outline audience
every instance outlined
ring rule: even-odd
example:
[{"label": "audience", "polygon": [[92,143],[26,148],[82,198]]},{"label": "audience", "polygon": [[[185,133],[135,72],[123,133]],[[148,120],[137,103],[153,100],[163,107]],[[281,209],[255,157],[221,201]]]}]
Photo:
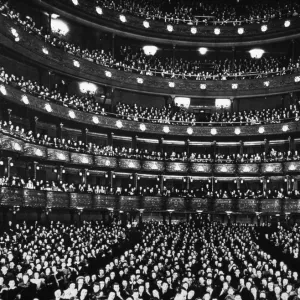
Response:
[{"label": "audience", "polygon": [[192,0],[185,1],[175,0],[162,0],[164,1],[152,0],[135,1],[133,0],[97,0],[97,5],[123,13],[126,13],[150,20],[160,20],[166,23],[171,23],[178,24],[183,23],[189,25],[224,25],[231,24],[235,26],[243,24],[262,23],[266,23],[272,20],[299,16],[300,10],[299,2],[295,0],[291,1],[262,1],[256,0],[251,2],[251,4],[242,2],[238,3],[234,1],[228,3],[205,1],[200,2]]},{"label": "audience", "polygon": [[269,254],[272,249],[266,249],[260,237],[263,230],[272,230],[270,226],[255,227],[247,224],[223,224],[201,220],[199,217],[186,223],[170,224],[154,221],[139,223],[138,227],[117,225],[115,220],[106,225],[98,221],[67,225],[57,222],[53,222],[43,225],[36,221],[33,226],[27,223],[15,224],[9,223],[0,237],[2,257],[1,262],[1,285],[0,298],[5,299],[36,300],[65,299],[82,300],[113,299],[136,300],[140,299],[163,300],[199,300],[232,299],[236,300],[261,299],[297,299],[300,295],[298,271],[286,264],[284,254],[279,261]]},{"label": "audience", "polygon": [[104,49],[96,50],[82,49],[78,46],[63,40],[56,35],[47,33],[43,28],[38,29],[32,18],[28,16],[22,20],[20,14],[9,8],[6,3],[0,2],[0,12],[5,15],[19,25],[25,30],[30,33],[35,34],[46,42],[75,56],[83,58],[100,65],[128,72],[132,72],[144,75],[183,79],[206,80],[218,80],[256,78],[289,74],[294,72],[300,69],[300,56],[293,62],[291,58],[284,57],[264,57],[261,59],[253,59],[245,58],[232,61],[227,59],[223,61],[185,61],[182,59],[178,59],[173,62],[173,58],[169,57],[150,56],[146,56],[141,48],[139,51],[133,51],[130,46],[125,46],[120,48],[120,60],[115,59],[111,52],[105,53]]}]

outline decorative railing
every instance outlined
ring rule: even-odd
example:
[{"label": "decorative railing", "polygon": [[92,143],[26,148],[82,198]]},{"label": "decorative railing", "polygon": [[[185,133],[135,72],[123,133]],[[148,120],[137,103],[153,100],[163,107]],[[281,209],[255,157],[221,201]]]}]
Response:
[{"label": "decorative railing", "polygon": [[[113,11],[102,7],[103,15],[97,14],[95,5],[88,1],[80,1],[80,5],[76,7],[68,0],[46,0],[42,1],[38,0],[32,0],[49,11],[71,19],[76,15],[76,20],[86,25],[106,30],[112,32],[130,37],[143,39],[147,36],[147,41],[168,43],[187,46],[199,46],[199,37],[201,40],[201,45],[217,47],[247,45],[251,46],[254,42],[257,44],[264,43],[277,42],[299,36],[300,19],[296,17],[288,19],[291,21],[289,28],[284,27],[285,18],[275,20],[271,20],[266,24],[268,27],[266,32],[262,32],[261,27],[264,24],[256,22],[234,26],[230,25],[221,26],[220,24],[210,24],[207,26],[201,24],[195,25],[165,23],[161,21],[148,20],[149,24],[149,29],[142,26],[145,19],[124,13],[126,17],[126,23],[120,22],[120,12]],[[215,35],[214,30],[217,26],[221,31],[220,35]],[[167,25],[172,24],[173,28],[172,32],[167,32]],[[244,34],[238,34],[238,28],[244,28]],[[197,29],[194,35],[191,30],[192,26]]]},{"label": "decorative railing", "polygon": [[281,214],[286,213],[300,213],[300,200],[266,199],[210,199],[192,198],[140,196],[124,196],[102,195],[79,193],[69,193],[46,191],[39,191],[33,190],[2,187],[0,190],[0,207],[12,207],[16,206],[26,208],[43,208],[100,210],[131,211],[143,210],[145,212],[161,212],[165,211],[184,212],[194,212],[198,211],[205,212],[250,214],[261,213]]},{"label": "decorative railing", "polygon": [[291,122],[284,124],[256,125],[248,126],[235,126],[228,124],[228,126],[204,126],[206,127],[196,126],[191,127],[180,125],[172,125],[148,123],[143,123],[134,121],[122,120],[111,117],[88,113],[71,109],[61,105],[53,104],[41,99],[25,93],[9,85],[0,85],[0,102],[2,98],[9,102],[10,102],[25,106],[33,110],[49,114],[58,118],[61,120],[69,120],[88,125],[97,126],[103,128],[108,128],[116,132],[122,130],[135,135],[138,134],[149,133],[154,135],[173,136],[178,136],[185,137],[189,136],[198,137],[214,137],[216,140],[218,137],[231,136],[261,136],[287,134],[299,132],[300,128],[300,122]]},{"label": "decorative railing", "polygon": [[99,167],[105,170],[147,171],[161,173],[174,173],[187,174],[234,175],[259,175],[274,174],[278,175],[287,174],[295,174],[300,172],[300,161],[260,163],[241,163],[241,164],[186,162],[158,161],[111,157],[102,156],[72,152],[51,148],[29,143],[23,141],[0,133],[0,150],[12,151],[24,156],[55,162],[59,162],[64,164],[79,165],[91,168],[95,167]]},{"label": "decorative railing", "polygon": [[[171,79],[141,75],[117,70],[98,65],[85,59],[72,55],[61,50],[44,43],[41,39],[24,31],[6,18],[0,15],[0,44],[34,62],[42,65],[52,70],[65,73],[78,78],[82,78],[92,82],[96,82],[122,89],[155,94],[170,95],[181,95],[203,97],[238,97],[263,96],[300,90],[300,72],[290,75],[279,76],[268,78],[243,80],[217,81],[200,81]],[[19,41],[15,42],[15,37],[12,33],[12,29],[16,30],[18,35]]]}]

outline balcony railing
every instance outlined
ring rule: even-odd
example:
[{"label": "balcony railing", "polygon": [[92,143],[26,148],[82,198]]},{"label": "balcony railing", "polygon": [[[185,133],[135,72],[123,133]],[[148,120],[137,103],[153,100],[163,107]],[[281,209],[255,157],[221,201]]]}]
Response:
[{"label": "balcony railing", "polygon": [[194,212],[199,211],[204,212],[249,214],[262,213],[276,214],[293,213],[300,213],[300,200],[266,199],[205,199],[195,198],[165,197],[156,197],[148,196],[144,197],[138,196],[125,196],[101,195],[78,193],[69,193],[46,191],[40,191],[24,189],[2,187],[0,190],[0,207],[6,207],[41,208],[76,209],[96,210],[137,211],[142,209],[145,212],[161,212],[170,210],[176,212]]}]

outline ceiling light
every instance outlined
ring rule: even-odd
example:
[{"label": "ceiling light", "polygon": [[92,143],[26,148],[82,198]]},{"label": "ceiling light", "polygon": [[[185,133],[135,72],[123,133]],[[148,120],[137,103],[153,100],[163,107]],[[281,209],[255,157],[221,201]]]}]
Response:
[{"label": "ceiling light", "polygon": [[187,133],[190,135],[194,134],[193,133],[193,128],[189,127],[188,129],[187,127]]},{"label": "ceiling light", "polygon": [[16,42],[19,42],[20,40],[19,36],[18,38],[17,36],[15,39]]},{"label": "ceiling light", "polygon": [[44,54],[48,55],[49,53],[48,49],[47,48],[43,48],[42,50]]},{"label": "ceiling light", "polygon": [[253,49],[249,51],[251,58],[259,59],[262,58],[262,57],[265,52],[263,49],[261,49],[255,48],[257,49]]},{"label": "ceiling light", "polygon": [[211,130],[211,134],[214,135],[218,134],[217,133],[217,129],[213,128]]},{"label": "ceiling light", "polygon": [[205,90],[207,87],[207,85],[205,84],[200,84],[200,88],[201,90]]},{"label": "ceiling light", "polygon": [[146,129],[146,128],[145,124],[140,124],[140,130],[144,132]]},{"label": "ceiling light", "polygon": [[127,21],[125,16],[124,15],[120,15],[119,18],[122,23],[125,23]]},{"label": "ceiling light", "polygon": [[143,48],[144,54],[148,56],[151,55],[153,55],[151,56],[155,55],[158,49],[156,46],[148,45],[149,46],[144,46]]},{"label": "ceiling light", "polygon": [[217,35],[219,35],[221,32],[220,28],[215,28],[214,30],[214,34]]},{"label": "ceiling light", "polygon": [[27,105],[29,104],[29,100],[27,96],[25,95],[24,94],[21,98],[22,102]]},{"label": "ceiling light", "polygon": [[80,67],[80,63],[76,60],[73,60],[73,65],[78,68]]},{"label": "ceiling light", "polygon": [[59,17],[59,15],[57,14],[51,14],[51,18],[54,19],[60,18]]},{"label": "ceiling light", "polygon": [[289,130],[289,126],[287,125],[283,125],[282,130],[283,132],[287,132]]},{"label": "ceiling light", "polygon": [[56,33],[63,36],[66,36],[70,30],[67,24],[63,21],[59,19],[55,19],[51,21],[51,28],[52,32]]},{"label": "ceiling light", "polygon": [[294,83],[299,83],[300,81],[300,76],[296,76],[294,80],[296,82]]},{"label": "ceiling light", "polygon": [[197,32],[197,28],[196,27],[192,27],[191,29],[191,33],[194,34],[198,33]]},{"label": "ceiling light", "polygon": [[50,113],[51,111],[52,113],[52,108],[50,104],[48,103],[46,104],[45,105],[45,110]]},{"label": "ceiling light", "polygon": [[149,28],[150,26],[150,25],[149,21],[145,20],[144,22],[143,20],[143,25],[145,28]]},{"label": "ceiling light", "polygon": [[261,31],[264,32],[266,32],[268,30],[268,26],[266,25],[262,25],[261,27]]},{"label": "ceiling light", "polygon": [[169,86],[170,88],[174,88],[175,87],[175,83],[173,82],[169,82]]},{"label": "ceiling light", "polygon": [[123,126],[122,122],[121,122],[119,119],[116,123],[117,128],[121,129]]},{"label": "ceiling light", "polygon": [[205,55],[207,53],[208,49],[204,47],[200,47],[198,50],[201,55]]},{"label": "ceiling light", "polygon": [[143,78],[137,78],[137,83],[142,84],[143,84],[144,81]]},{"label": "ceiling light", "polygon": [[269,87],[270,83],[270,81],[265,81],[264,84],[265,87]]},{"label": "ceiling light", "polygon": [[284,27],[286,27],[286,28],[290,26],[291,24],[290,20],[286,20],[284,23]]},{"label": "ceiling light", "polygon": [[112,73],[109,71],[105,71],[105,73],[106,77],[112,78],[110,77],[112,77]]},{"label": "ceiling light", "polygon": [[242,35],[243,33],[244,35],[244,29],[245,28],[242,27],[238,28],[238,34]]},{"label": "ceiling light", "polygon": [[76,119],[76,116],[74,112],[75,111],[69,111],[69,114],[70,118],[74,119],[75,117]]},{"label": "ceiling light", "polygon": [[78,0],[72,0],[72,2],[76,7],[79,3]]},{"label": "ceiling light", "polygon": [[173,26],[171,25],[167,25],[167,30],[170,32],[174,31],[173,30]]},{"label": "ceiling light", "polygon": [[104,14],[103,13],[103,11],[101,7],[97,6],[96,8],[96,12],[100,15]]},{"label": "ceiling light", "polygon": [[99,122],[99,121],[98,117],[94,116],[93,117],[92,119],[93,123],[98,124]]},{"label": "ceiling light", "polygon": [[241,133],[241,129],[239,128],[235,128],[235,134],[238,135]]},{"label": "ceiling light", "polygon": [[235,83],[233,84],[232,85],[232,89],[234,90],[238,89],[238,85],[239,84]]},{"label": "ceiling light", "polygon": [[163,129],[164,134],[165,133],[169,133],[170,131],[170,130],[169,126],[164,126]]},{"label": "ceiling light", "polygon": [[265,132],[265,128],[263,127],[259,127],[258,131],[261,135],[262,134]]},{"label": "ceiling light", "polygon": [[85,94],[87,93],[94,94],[96,93],[98,89],[96,85],[92,83],[88,82],[80,82],[79,85],[80,92]]},{"label": "ceiling light", "polygon": [[13,36],[18,37],[19,36],[17,31],[15,30],[17,29],[11,28],[11,32]]},{"label": "ceiling light", "polygon": [[4,85],[0,85],[0,91],[3,95],[7,95],[7,93],[6,89]]}]

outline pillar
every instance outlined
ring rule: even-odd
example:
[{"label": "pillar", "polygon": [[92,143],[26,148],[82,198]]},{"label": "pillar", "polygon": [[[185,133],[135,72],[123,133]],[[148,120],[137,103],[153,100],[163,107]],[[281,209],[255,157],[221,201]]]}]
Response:
[{"label": "pillar", "polygon": [[291,176],[287,175],[286,175],[285,179],[287,192],[288,190],[289,192],[292,188],[292,184],[290,183],[292,183],[292,179]]},{"label": "pillar", "polygon": [[266,139],[264,139],[264,149],[265,153],[267,153],[269,149],[269,141]]},{"label": "pillar", "polygon": [[32,171],[32,176],[29,177],[32,177],[35,181],[37,178],[37,174],[38,162],[33,162]]},{"label": "pillar", "polygon": [[212,144],[212,148],[213,158],[215,161],[216,150],[217,146],[216,148],[216,141],[213,141]]},{"label": "pillar", "polygon": [[111,46],[112,50],[112,57],[114,60],[115,56],[115,33],[112,33],[112,46],[111,44],[112,48]]},{"label": "pillar", "polygon": [[161,193],[163,191],[164,185],[164,177],[162,174],[160,177],[160,187]]},{"label": "pillar", "polygon": [[168,211],[168,218],[169,220],[168,221],[170,226],[172,222],[172,211]]},{"label": "pillar", "polygon": [[138,175],[139,174],[135,173],[133,175],[133,186],[137,192],[138,189]]},{"label": "pillar", "polygon": [[263,183],[262,181],[263,185],[263,192],[266,192],[267,190],[267,179],[268,178],[264,177],[262,179]]},{"label": "pillar", "polygon": [[139,212],[139,223],[141,224],[143,221],[143,215],[144,209],[140,209]]},{"label": "pillar", "polygon": [[63,174],[65,171],[64,172],[64,167],[60,165],[58,168],[57,175],[57,181],[63,181]]},{"label": "pillar", "polygon": [[36,116],[34,116],[31,120],[31,129],[33,133],[34,136],[38,135],[37,134],[37,129],[38,119],[40,119]]},{"label": "pillar", "polygon": [[289,144],[289,151],[293,151],[294,149],[294,137],[293,139],[290,135],[288,138]]},{"label": "pillar", "polygon": [[63,123],[59,123],[56,128],[56,136],[58,139],[62,139],[62,132],[64,124]]},{"label": "pillar", "polygon": [[11,122],[11,117],[12,109],[7,109],[7,122]]},{"label": "pillar", "polygon": [[190,177],[188,177],[190,176],[186,177],[186,189],[189,190],[190,190]]},{"label": "pillar", "polygon": [[234,67],[236,52],[236,49],[233,45],[232,50],[232,60],[231,67],[231,71],[233,71]]},{"label": "pillar", "polygon": [[242,140],[240,140],[239,144],[240,142],[240,151],[239,152],[240,156],[242,156],[244,152],[244,144]]},{"label": "pillar", "polygon": [[132,137],[132,141],[131,146],[132,149],[136,149],[137,147],[137,139],[138,135],[137,137],[136,135]]},{"label": "pillar", "polygon": [[109,187],[113,188],[114,186],[114,180],[113,180],[115,176],[114,172],[113,171],[109,171],[108,177],[109,181],[108,179],[109,185]]},{"label": "pillar", "polygon": [[188,158],[190,155],[190,142],[189,138],[186,142],[186,151]]},{"label": "pillar", "polygon": [[231,219],[231,213],[226,213],[227,217],[227,224],[230,225],[231,225],[232,220]]},{"label": "pillar", "polygon": [[175,62],[176,52],[175,48],[176,50],[176,46],[174,43],[173,47],[172,58],[172,68],[176,67],[175,66]]},{"label": "pillar", "polygon": [[86,146],[88,143],[88,128],[83,128],[82,131],[82,141]]},{"label": "pillar", "polygon": [[8,158],[4,159],[4,176],[9,177],[7,178],[11,177],[11,168],[13,163],[12,162],[12,157],[6,157]]},{"label": "pillar", "polygon": [[164,138],[160,138],[159,143],[159,152],[164,153],[163,142],[164,142]]},{"label": "pillar", "polygon": [[113,132],[109,132],[107,135],[107,142],[108,146],[112,146],[113,148],[113,137],[114,133]]}]

